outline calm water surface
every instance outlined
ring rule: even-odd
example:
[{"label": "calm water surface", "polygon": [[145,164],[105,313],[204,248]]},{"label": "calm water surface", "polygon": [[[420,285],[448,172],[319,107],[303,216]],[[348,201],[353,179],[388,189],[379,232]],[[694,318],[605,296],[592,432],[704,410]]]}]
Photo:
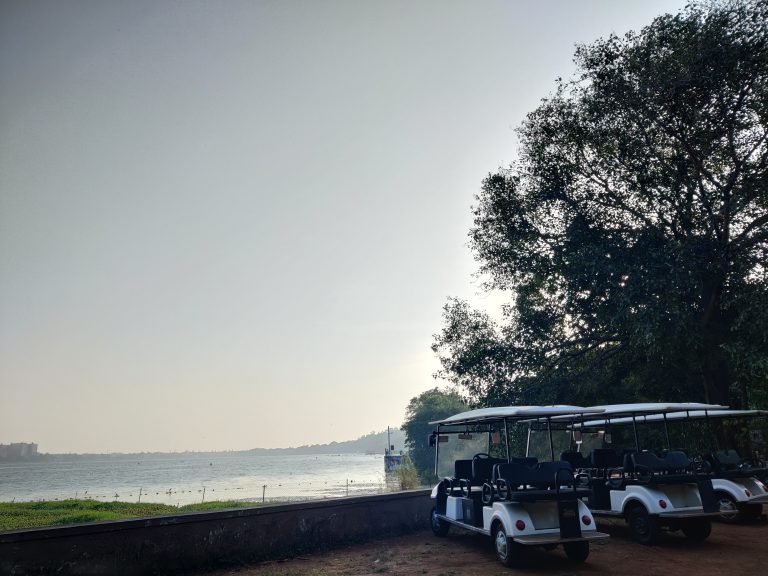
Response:
[{"label": "calm water surface", "polygon": [[26,462],[0,462],[0,501],[25,501],[45,499],[90,498],[101,501],[138,501],[141,491],[141,501],[180,505],[207,500],[257,500],[334,497],[383,490],[385,481],[383,456],[358,454],[281,455],[232,453],[186,453],[182,454],[143,454],[121,455],[60,456]]}]

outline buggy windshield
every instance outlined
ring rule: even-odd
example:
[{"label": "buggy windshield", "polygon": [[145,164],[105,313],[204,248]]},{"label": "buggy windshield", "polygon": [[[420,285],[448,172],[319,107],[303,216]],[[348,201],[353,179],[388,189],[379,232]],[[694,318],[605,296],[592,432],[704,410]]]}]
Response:
[{"label": "buggy windshield", "polygon": [[438,435],[437,462],[436,472],[439,477],[452,477],[454,473],[454,468],[456,460],[471,460],[476,454],[487,454],[497,457],[506,457],[506,448],[503,431],[498,430],[492,426],[484,425],[474,426],[445,426],[441,427]]}]

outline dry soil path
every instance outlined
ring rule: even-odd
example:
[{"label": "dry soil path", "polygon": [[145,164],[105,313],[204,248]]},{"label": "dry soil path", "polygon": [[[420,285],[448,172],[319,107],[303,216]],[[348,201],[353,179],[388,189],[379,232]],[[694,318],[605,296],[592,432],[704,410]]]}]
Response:
[{"label": "dry soil path", "polygon": [[206,576],[324,576],[337,575],[360,576],[364,575],[423,576],[501,576],[526,575],[593,576],[612,575],[675,576],[768,575],[768,522],[763,520],[749,525],[726,525],[714,523],[712,535],[706,542],[699,544],[689,542],[679,533],[664,533],[660,546],[646,547],[633,542],[626,527],[618,522],[600,526],[612,535],[610,539],[593,543],[589,559],[582,565],[574,565],[567,560],[561,550],[535,552],[531,567],[524,569],[505,569],[495,558],[489,538],[455,530],[444,538],[437,538],[428,531],[366,543],[278,562],[265,563],[233,569],[208,572]]}]

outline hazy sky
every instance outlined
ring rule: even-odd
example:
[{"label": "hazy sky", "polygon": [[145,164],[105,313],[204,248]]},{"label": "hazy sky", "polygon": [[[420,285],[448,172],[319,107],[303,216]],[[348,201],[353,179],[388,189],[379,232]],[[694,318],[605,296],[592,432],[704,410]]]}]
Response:
[{"label": "hazy sky", "polygon": [[345,440],[402,423],[408,399],[435,385],[431,335],[441,330],[441,306],[451,294],[484,303],[472,274],[477,269],[466,246],[472,199],[485,175],[515,159],[515,126],[555,87],[554,78],[572,74],[574,44],[641,27],[663,11],[677,11],[684,2],[666,1],[342,1],[60,1],[0,0],[0,442],[36,441],[43,452],[243,449]]}]

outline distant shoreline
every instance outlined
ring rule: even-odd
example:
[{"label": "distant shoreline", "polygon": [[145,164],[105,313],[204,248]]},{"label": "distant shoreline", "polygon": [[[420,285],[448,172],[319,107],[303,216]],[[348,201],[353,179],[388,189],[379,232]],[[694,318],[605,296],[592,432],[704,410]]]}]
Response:
[{"label": "distant shoreline", "polygon": [[[190,455],[215,455],[227,454],[231,455],[266,454],[272,455],[291,454],[301,455],[340,454],[360,454],[383,455],[387,446],[387,431],[365,435],[355,440],[323,444],[303,445],[298,447],[278,448],[255,448],[243,450],[213,450],[164,452],[158,451],[130,452],[88,453],[48,453],[40,452],[29,456],[0,458],[0,463],[11,462],[32,462],[42,460],[69,458],[114,457],[126,457],[130,456],[147,457]],[[395,447],[396,451],[405,450],[404,444],[405,434],[398,429],[391,429],[390,434],[390,440]]]}]

